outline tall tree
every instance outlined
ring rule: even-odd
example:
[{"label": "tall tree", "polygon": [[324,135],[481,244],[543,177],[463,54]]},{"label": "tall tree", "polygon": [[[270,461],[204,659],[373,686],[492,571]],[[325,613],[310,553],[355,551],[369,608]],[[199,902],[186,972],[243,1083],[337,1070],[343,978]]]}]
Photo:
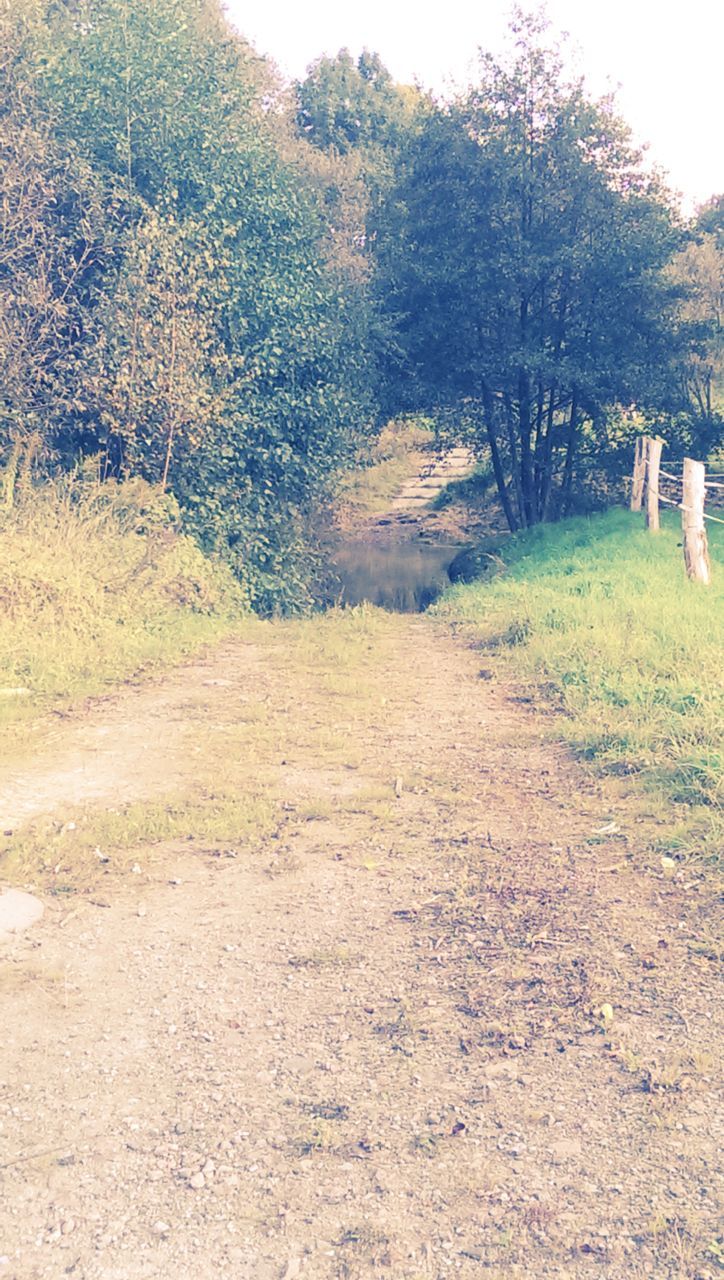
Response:
[{"label": "tall tree", "polygon": [[688,423],[687,444],[694,451],[703,456],[720,443],[724,426],[724,197],[714,197],[698,213],[691,227],[688,241],[672,260],[669,273],[678,293],[677,315],[681,350],[679,364],[684,426]]},{"label": "tall tree", "polygon": [[0,202],[0,449],[10,447],[17,456],[28,448],[47,452],[54,428],[71,409],[75,390],[66,376],[68,364],[82,348],[87,336],[86,315],[114,248],[114,211],[112,201],[104,211],[101,188],[92,169],[77,150],[62,145],[54,135],[53,118],[38,100],[31,53],[42,16],[42,7],[31,0],[19,0],[19,4],[0,13],[0,171],[4,198]]},{"label": "tall tree", "polygon": [[[262,608],[293,601],[302,593],[304,539],[314,507],[349,446],[349,438],[366,411],[367,362],[356,296],[333,270],[318,182],[300,154],[288,155],[280,94],[267,66],[227,24],[217,0],[79,0],[71,4],[21,0],[40,14],[22,56],[56,152],[77,159],[100,195],[104,224],[113,227],[113,253],[84,303],[82,345],[62,341],[62,384],[74,393],[56,416],[55,446],[68,461],[81,452],[99,452],[108,474],[140,473],[171,488],[181,503],[186,522],[208,546],[230,557]],[[24,163],[37,165],[31,149],[24,149]],[[38,238],[29,265],[38,265]],[[50,209],[57,213],[58,199],[51,192]]]},{"label": "tall tree", "polygon": [[478,85],[452,106],[431,110],[389,207],[386,274],[391,309],[396,313],[407,400],[467,407],[490,448],[503,507],[512,528],[529,525],[569,508],[578,448],[584,434],[596,431],[608,404],[650,397],[656,389],[653,374],[666,346],[666,290],[660,271],[672,249],[672,225],[665,198],[655,179],[647,176],[610,104],[589,102],[580,83],[566,80],[560,52],[549,44],[543,21],[519,14],[513,24],[514,52],[508,63],[483,54]]}]

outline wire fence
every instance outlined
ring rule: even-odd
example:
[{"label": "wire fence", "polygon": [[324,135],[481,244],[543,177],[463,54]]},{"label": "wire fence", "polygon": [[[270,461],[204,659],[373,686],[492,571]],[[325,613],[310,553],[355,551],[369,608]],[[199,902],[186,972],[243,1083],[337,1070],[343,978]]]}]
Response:
[{"label": "wire fence", "polygon": [[[682,510],[682,521],[684,558],[687,575],[693,580],[708,584],[712,578],[705,521],[724,525],[724,518],[705,508],[716,500],[718,492],[724,491],[724,473],[706,473],[705,463],[688,458],[684,459],[682,472],[679,476],[660,467],[663,440],[650,437],[639,437],[636,443],[630,506],[633,511],[645,510],[647,528],[654,533],[660,528],[659,502]],[[662,482],[669,491],[662,493]]]}]

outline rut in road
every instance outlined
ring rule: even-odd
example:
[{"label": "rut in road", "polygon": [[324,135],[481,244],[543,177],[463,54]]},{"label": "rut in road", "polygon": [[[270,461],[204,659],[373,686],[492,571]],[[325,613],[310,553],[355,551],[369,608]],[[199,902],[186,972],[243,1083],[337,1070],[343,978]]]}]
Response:
[{"label": "rut in road", "polygon": [[[146,742],[138,794],[187,791],[215,805],[216,783],[262,790],[275,807],[264,832],[233,843],[193,837],[151,849],[140,839],[87,893],[52,896],[52,872],[42,880],[48,905],[43,923],[8,946],[2,958],[3,1039],[0,1048],[0,1277],[135,1280],[145,1277],[332,1280],[337,1277],[693,1277],[712,1275],[718,1144],[713,1130],[716,1034],[711,961],[690,951],[709,906],[681,884],[636,867],[637,834],[623,803],[612,831],[609,796],[550,739],[548,720],[518,702],[503,682],[480,679],[480,655],[439,621],[362,611],[308,623],[269,625],[141,694],[120,695],[51,746],[65,767],[84,736],[114,726],[117,776],[126,778],[124,797],[95,783],[89,762],[85,823],[103,820],[104,806],[133,798],[139,740]],[[36,765],[47,781],[54,765],[50,754]]]}]

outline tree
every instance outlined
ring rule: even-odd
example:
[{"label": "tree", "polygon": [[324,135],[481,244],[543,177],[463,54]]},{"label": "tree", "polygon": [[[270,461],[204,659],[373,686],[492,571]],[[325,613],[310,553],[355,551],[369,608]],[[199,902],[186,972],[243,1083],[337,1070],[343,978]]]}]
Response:
[{"label": "tree", "polygon": [[356,304],[352,309],[362,327],[376,409],[384,411],[380,401],[380,369],[393,342],[391,326],[384,316],[382,302],[386,282],[378,277],[382,209],[395,185],[400,165],[418,126],[418,115],[424,96],[414,87],[397,85],[377,54],[366,50],[355,60],[345,48],[334,57],[321,57],[309,67],[307,77],[296,85],[296,121],[298,136],[314,159],[308,158],[305,165],[317,174],[328,233],[327,243],[334,269],[352,283]]},{"label": "tree", "polygon": [[[350,437],[366,414],[368,380],[364,324],[354,290],[341,286],[342,275],[332,264],[319,184],[300,153],[288,155],[281,98],[268,67],[227,24],[215,0],[77,0],[72,4],[34,5],[40,15],[21,53],[26,75],[35,85],[35,113],[43,119],[54,153],[88,173],[98,198],[102,226],[113,230],[110,254],[83,293],[70,278],[63,305],[81,305],[83,343],[61,335],[52,400],[55,454],[68,465],[83,454],[99,453],[105,475],[137,474],[170,487],[182,506],[185,521],[206,547],[229,557],[261,608],[290,604],[303,598],[305,541],[315,507],[350,446]],[[70,192],[64,179],[47,206],[54,216]],[[23,163],[39,172],[32,147],[23,148]],[[31,273],[38,266],[40,238],[27,257]]]},{"label": "tree", "polygon": [[678,367],[681,396],[682,425],[688,448],[703,457],[720,443],[724,426],[724,197],[714,197],[697,213],[687,241],[670,263],[669,274],[678,294],[677,318],[680,349]]},{"label": "tree", "polygon": [[54,430],[72,403],[74,391],[66,376],[68,365],[82,348],[87,337],[87,314],[112,249],[114,231],[112,201],[104,215],[101,189],[90,167],[76,151],[59,144],[53,133],[52,119],[38,102],[29,53],[38,28],[39,7],[27,1],[0,15],[0,169],[3,192],[0,216],[0,447],[18,457],[28,450],[48,453]]},{"label": "tree", "polygon": [[724,381],[724,250],[718,246],[716,236],[708,233],[698,237],[678,253],[671,264],[671,278],[680,290],[679,318],[684,348],[681,369],[681,379],[684,402],[696,425],[695,435],[700,449],[705,453],[713,447],[721,431]]},{"label": "tree", "polygon": [[346,155],[353,151],[373,153],[377,164],[386,150],[394,150],[404,129],[408,112],[407,97],[396,85],[377,54],[364,50],[356,61],[347,49],[343,49],[334,57],[323,56],[310,66],[306,78],[297,85],[297,122],[300,132],[314,146],[325,151],[333,149],[340,155]]},{"label": "tree", "polygon": [[455,104],[430,110],[388,208],[384,276],[389,283],[388,305],[397,319],[401,367],[390,374],[410,406],[422,402],[459,411],[462,402],[478,440],[483,433],[491,453],[502,504],[511,528],[526,526],[569,509],[577,455],[584,434],[599,431],[608,405],[655,397],[663,391],[654,372],[667,351],[667,289],[660,272],[674,244],[671,216],[656,178],[646,177],[610,102],[589,102],[580,83],[565,80],[560,52],[547,43],[545,23],[519,14],[512,27],[516,46],[509,64],[482,55],[479,84]]}]

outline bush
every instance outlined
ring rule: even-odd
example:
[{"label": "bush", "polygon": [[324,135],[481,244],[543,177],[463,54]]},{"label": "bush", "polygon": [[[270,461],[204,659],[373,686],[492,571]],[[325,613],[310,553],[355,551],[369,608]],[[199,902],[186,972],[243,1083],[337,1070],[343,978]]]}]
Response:
[{"label": "bush", "polygon": [[178,531],[178,510],[173,499],[141,481],[99,484],[76,477],[35,489],[0,516],[0,686],[0,714],[6,718],[29,702],[90,691],[128,676],[151,663],[173,660],[221,632],[245,611],[245,599],[229,569],[206,558],[192,540]]}]

